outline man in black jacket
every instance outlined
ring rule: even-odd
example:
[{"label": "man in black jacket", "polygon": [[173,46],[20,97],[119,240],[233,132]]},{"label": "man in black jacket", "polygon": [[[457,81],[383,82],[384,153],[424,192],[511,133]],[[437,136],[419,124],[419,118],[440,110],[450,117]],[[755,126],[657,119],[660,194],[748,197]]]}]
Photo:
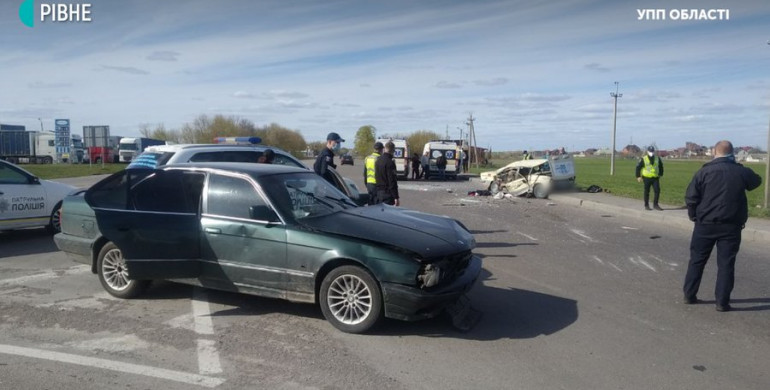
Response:
[{"label": "man in black jacket", "polygon": [[393,142],[387,142],[384,146],[384,150],[382,154],[375,163],[375,172],[377,195],[377,202],[396,206],[400,205],[398,190],[397,176],[397,172],[392,153],[396,148]]},{"label": "man in black jacket", "polygon": [[341,143],[345,141],[336,132],[332,132],[327,135],[326,147],[321,151],[317,157],[313,167],[315,173],[325,178],[329,182],[336,186],[332,173],[326,168],[331,167],[337,169],[333,161],[334,157],[334,152],[338,152],[341,147]]},{"label": "man in black jacket", "polygon": [[694,176],[687,189],[685,198],[689,217],[695,224],[690,245],[690,259],[683,287],[685,304],[697,303],[697,294],[704,269],[715,243],[717,248],[717,256],[718,272],[715,292],[716,302],[716,310],[722,312],[731,310],[730,297],[734,284],[734,267],[741,240],[741,232],[748,218],[748,210],[746,192],[757,188],[761,183],[761,177],[751,170],[735,162],[732,144],[724,139],[715,145],[715,159],[704,165]]}]

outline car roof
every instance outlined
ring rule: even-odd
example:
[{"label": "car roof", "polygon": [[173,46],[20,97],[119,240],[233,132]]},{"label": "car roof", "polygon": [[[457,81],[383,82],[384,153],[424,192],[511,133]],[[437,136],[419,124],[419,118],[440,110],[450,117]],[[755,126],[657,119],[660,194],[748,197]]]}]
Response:
[{"label": "car roof", "polygon": [[181,150],[194,149],[215,149],[219,148],[223,150],[237,149],[248,150],[254,150],[252,149],[261,150],[270,149],[287,154],[287,152],[280,148],[268,145],[252,144],[174,144],[170,145],[157,145],[151,146],[145,149],[146,152],[177,152]]},{"label": "car roof", "polygon": [[522,160],[516,161],[505,166],[497,170],[498,171],[509,168],[522,167],[531,168],[542,165],[549,161],[546,159],[534,159],[530,160]]},{"label": "car roof", "polygon": [[255,177],[281,173],[304,173],[313,172],[306,169],[291,166],[242,162],[196,162],[192,163],[181,163],[165,165],[157,169],[173,169],[177,168],[215,170],[239,173],[247,174]]}]

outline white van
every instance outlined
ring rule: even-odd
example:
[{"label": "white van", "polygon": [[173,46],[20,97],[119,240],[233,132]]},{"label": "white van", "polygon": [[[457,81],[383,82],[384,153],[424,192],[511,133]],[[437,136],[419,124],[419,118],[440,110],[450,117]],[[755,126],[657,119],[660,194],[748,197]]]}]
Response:
[{"label": "white van", "polygon": [[377,139],[378,142],[385,144],[388,142],[393,142],[395,149],[393,152],[393,159],[396,166],[397,176],[405,180],[409,179],[410,169],[410,162],[411,158],[408,145],[406,139]]},{"label": "white van", "polygon": [[438,177],[439,173],[436,164],[437,159],[443,155],[447,161],[445,172],[445,177],[455,179],[460,171],[460,164],[459,159],[462,153],[460,148],[455,142],[449,141],[432,141],[425,144],[423,152],[423,156],[426,152],[429,154],[430,164],[429,169],[426,173],[426,179],[430,179],[432,177]]}]

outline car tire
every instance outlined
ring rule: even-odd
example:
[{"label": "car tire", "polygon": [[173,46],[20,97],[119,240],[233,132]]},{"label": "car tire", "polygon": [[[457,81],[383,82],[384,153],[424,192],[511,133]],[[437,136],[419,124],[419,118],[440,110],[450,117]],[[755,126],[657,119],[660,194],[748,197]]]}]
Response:
[{"label": "car tire", "polygon": [[536,198],[540,199],[544,199],[548,197],[548,192],[546,186],[541,184],[536,184],[534,188],[533,189],[533,194]]},{"label": "car tire", "polygon": [[49,156],[47,156],[42,159],[42,164],[53,164],[53,158]]},{"label": "car tire", "polygon": [[379,286],[375,279],[365,270],[360,267],[347,265],[336,268],[327,274],[321,285],[319,303],[324,316],[335,328],[347,333],[362,333],[373,327],[383,315],[382,293]]},{"label": "car tire", "polygon": [[50,216],[49,223],[46,227],[50,233],[56,234],[61,232],[61,209],[62,203],[60,202],[55,205],[53,210]]},{"label": "car tire", "polygon": [[122,252],[113,242],[108,242],[102,248],[99,253],[97,260],[97,275],[104,289],[111,295],[120,298],[127,299],[135,297],[142,293],[150,282],[146,281],[132,280],[128,278],[125,262],[123,258]]}]

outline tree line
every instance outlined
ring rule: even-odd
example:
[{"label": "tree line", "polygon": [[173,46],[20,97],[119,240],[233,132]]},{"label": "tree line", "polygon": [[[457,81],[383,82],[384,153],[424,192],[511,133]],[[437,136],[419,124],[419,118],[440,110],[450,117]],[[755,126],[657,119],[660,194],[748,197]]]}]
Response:
[{"label": "tree line", "polygon": [[[308,149],[317,155],[326,145],[326,141],[307,142],[300,131],[286,128],[275,123],[264,126],[257,126],[250,120],[232,116],[216,115],[212,117],[207,115],[199,115],[191,123],[186,123],[179,129],[167,129],[162,123],[155,126],[148,124],[141,124],[139,130],[142,137],[157,139],[183,144],[203,144],[214,143],[215,137],[261,137],[262,144],[281,148],[299,158],[304,157]],[[387,133],[377,134],[377,129],[371,125],[365,125],[360,127],[356,133],[352,144],[342,144],[345,148],[340,152],[345,153],[351,152],[362,158],[372,153],[374,141],[379,138],[406,139],[413,153],[421,154],[425,144],[432,140],[442,139],[441,134],[428,130],[418,130],[411,133]],[[341,134],[344,139],[349,135]]]}]

